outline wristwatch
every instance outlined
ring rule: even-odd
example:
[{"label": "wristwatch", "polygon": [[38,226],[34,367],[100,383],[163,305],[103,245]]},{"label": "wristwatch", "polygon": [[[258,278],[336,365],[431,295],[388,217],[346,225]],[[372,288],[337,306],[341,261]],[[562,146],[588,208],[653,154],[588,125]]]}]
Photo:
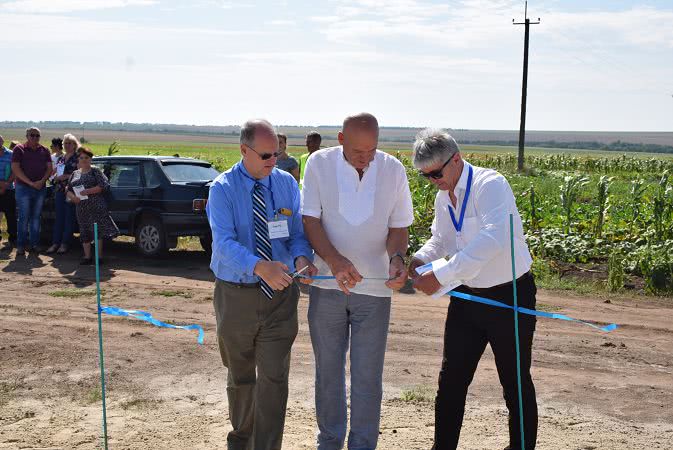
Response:
[{"label": "wristwatch", "polygon": [[393,258],[398,257],[402,258],[403,264],[406,264],[405,256],[399,252],[396,252],[390,257],[389,262],[390,263],[392,262]]}]

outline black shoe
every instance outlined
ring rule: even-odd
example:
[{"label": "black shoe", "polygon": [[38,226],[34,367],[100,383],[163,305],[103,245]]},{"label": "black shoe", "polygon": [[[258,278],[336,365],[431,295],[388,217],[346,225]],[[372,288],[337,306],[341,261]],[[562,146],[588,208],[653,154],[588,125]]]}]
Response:
[{"label": "black shoe", "polygon": [[28,248],[29,253],[38,254],[44,252],[44,248],[40,246],[37,246]]},{"label": "black shoe", "polygon": [[86,257],[81,259],[79,264],[82,265],[92,265],[93,263],[93,259],[91,258],[86,258]]},{"label": "black shoe", "polygon": [[18,247],[17,248],[16,255],[19,256],[24,256],[26,252],[25,248],[20,246]]}]

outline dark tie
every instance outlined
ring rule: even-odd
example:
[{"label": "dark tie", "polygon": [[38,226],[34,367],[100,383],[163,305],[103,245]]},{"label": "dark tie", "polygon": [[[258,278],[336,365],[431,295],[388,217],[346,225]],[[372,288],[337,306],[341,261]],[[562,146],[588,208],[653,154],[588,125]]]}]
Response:
[{"label": "dark tie", "polygon": [[[256,181],[253,189],[252,198],[256,251],[256,255],[267,261],[272,261],[272,249],[268,231],[268,224],[266,210],[266,206],[263,193],[263,185]],[[260,286],[265,296],[271,299],[274,294],[273,290],[260,276]]]}]

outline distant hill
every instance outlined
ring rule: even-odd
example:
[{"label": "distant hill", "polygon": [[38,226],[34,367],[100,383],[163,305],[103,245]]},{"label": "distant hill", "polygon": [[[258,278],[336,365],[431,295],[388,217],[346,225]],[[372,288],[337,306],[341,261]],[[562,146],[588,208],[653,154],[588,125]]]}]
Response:
[{"label": "distant hill", "polygon": [[[80,136],[95,136],[100,132],[118,132],[126,137],[146,135],[176,135],[193,136],[200,141],[215,141],[236,142],[240,129],[239,125],[203,126],[175,124],[104,122],[46,121],[41,122],[19,121],[0,121],[0,130],[12,130],[15,137],[20,130],[34,125],[45,130],[68,131]],[[673,153],[673,132],[599,132],[577,131],[543,131],[533,130],[526,132],[526,147],[582,149],[607,151],[632,152]],[[460,144],[468,144],[514,146],[518,146],[518,130],[471,130],[447,128]],[[301,142],[308,131],[317,130],[323,135],[324,143],[334,143],[341,126],[335,125],[305,126],[287,125],[279,125],[278,129],[284,132],[293,142]],[[410,146],[420,128],[400,127],[381,127],[380,141],[402,147]]]}]

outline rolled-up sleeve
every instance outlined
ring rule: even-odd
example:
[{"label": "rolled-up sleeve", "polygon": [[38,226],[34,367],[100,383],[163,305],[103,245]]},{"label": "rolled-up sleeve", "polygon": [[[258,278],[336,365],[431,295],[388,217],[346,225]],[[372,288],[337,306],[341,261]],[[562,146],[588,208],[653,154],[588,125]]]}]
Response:
[{"label": "rolled-up sleeve", "polygon": [[318,170],[320,169],[316,163],[316,158],[308,157],[304,174],[303,188],[301,198],[301,204],[300,211],[302,215],[309,216],[320,219],[322,214],[322,208],[320,196],[320,184]]},{"label": "rolled-up sleeve", "polygon": [[254,276],[254,268],[260,258],[256,256],[236,240],[237,236],[233,208],[233,204],[220,183],[214,183],[210,189],[206,211],[212,233],[212,245],[213,259],[218,263],[226,266],[233,271],[250,276]]},{"label": "rolled-up sleeve", "polygon": [[407,176],[404,167],[400,164],[399,168],[396,198],[394,206],[388,222],[388,228],[405,228],[409,226],[413,223],[414,217],[413,205]]}]

